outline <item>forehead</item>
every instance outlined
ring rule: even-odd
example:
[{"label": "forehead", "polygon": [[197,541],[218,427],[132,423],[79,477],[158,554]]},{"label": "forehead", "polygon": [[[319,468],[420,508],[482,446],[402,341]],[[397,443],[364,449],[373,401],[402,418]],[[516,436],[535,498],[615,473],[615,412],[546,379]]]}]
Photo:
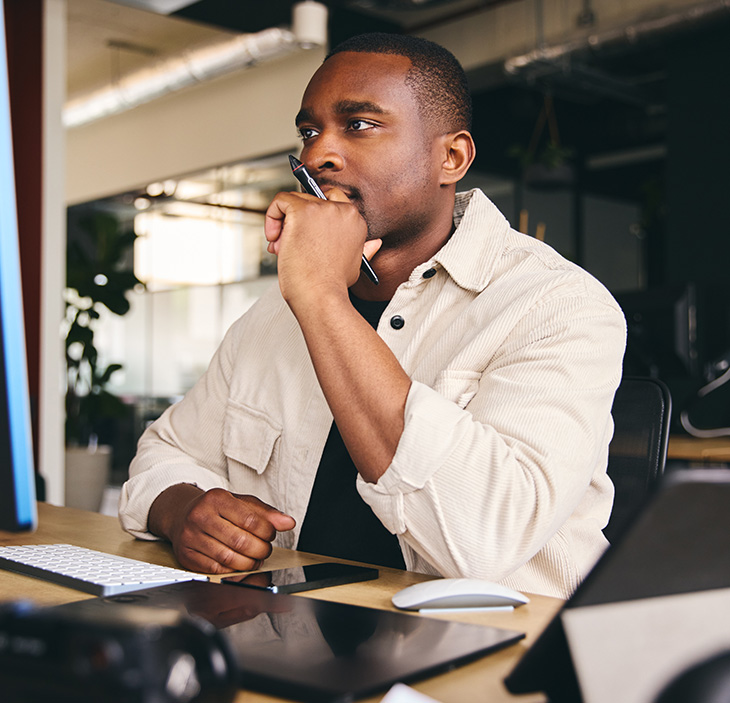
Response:
[{"label": "forehead", "polygon": [[406,86],[406,75],[411,66],[410,58],[397,55],[353,52],[342,52],[327,59],[310,80],[302,99],[302,110],[308,113],[315,114],[345,102],[360,103],[371,103],[390,113],[410,112],[417,109],[416,100],[411,89]]}]

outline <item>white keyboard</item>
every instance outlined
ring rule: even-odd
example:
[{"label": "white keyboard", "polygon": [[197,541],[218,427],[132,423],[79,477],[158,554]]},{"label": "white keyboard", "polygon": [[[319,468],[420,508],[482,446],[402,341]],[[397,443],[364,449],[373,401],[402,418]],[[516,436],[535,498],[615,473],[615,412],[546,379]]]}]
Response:
[{"label": "white keyboard", "polygon": [[0,568],[41,579],[99,596],[109,596],[152,587],[193,580],[209,581],[207,576],[178,569],[148,563],[67,544],[0,546]]}]

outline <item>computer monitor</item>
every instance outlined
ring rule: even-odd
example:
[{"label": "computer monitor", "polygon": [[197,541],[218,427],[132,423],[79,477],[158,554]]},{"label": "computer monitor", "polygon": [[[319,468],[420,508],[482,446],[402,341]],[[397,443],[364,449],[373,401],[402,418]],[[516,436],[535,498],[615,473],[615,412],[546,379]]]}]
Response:
[{"label": "computer monitor", "polygon": [[0,0],[0,529],[17,531],[34,529],[37,523],[34,468],[25,346],[19,250],[7,64],[7,56],[4,14],[4,1]]}]

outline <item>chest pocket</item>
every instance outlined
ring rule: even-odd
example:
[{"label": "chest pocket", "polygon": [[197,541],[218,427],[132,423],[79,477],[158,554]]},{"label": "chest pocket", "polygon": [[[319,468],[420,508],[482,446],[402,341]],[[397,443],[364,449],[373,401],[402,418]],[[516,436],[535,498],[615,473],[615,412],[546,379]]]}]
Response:
[{"label": "chest pocket", "polygon": [[269,464],[278,445],[278,441],[282,433],[282,427],[265,414],[247,407],[229,402],[225,412],[223,439],[223,451],[231,464],[240,464],[254,470],[257,474],[261,474]]},{"label": "chest pocket", "polygon": [[463,409],[477,393],[481,377],[481,373],[477,371],[463,370],[445,370],[439,374],[433,386],[434,390]]}]

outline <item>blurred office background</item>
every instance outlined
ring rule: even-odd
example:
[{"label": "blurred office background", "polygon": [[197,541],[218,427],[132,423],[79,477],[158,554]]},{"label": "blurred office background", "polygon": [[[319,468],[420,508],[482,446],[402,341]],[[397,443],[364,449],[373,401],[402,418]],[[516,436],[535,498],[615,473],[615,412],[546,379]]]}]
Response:
[{"label": "blurred office background", "polygon": [[722,369],[730,348],[730,235],[726,213],[730,155],[730,3],[723,0],[348,0],[233,0],[7,0],[12,90],[17,112],[16,151],[19,157],[19,212],[26,282],[26,317],[38,463],[49,501],[64,503],[67,469],[61,457],[65,445],[94,443],[111,446],[109,484],[120,485],[142,429],[190,388],[203,371],[226,329],[275,279],[275,265],[263,247],[263,213],[274,192],[294,187],[286,156],[300,148],[293,123],[303,88],[331,45],[362,31],[394,31],[427,37],[451,49],[467,69],[474,100],[477,160],[463,187],[480,186],[517,228],[543,240],[602,280],[624,306],[630,329],[625,373],[658,376],[671,386],[677,411]]}]

